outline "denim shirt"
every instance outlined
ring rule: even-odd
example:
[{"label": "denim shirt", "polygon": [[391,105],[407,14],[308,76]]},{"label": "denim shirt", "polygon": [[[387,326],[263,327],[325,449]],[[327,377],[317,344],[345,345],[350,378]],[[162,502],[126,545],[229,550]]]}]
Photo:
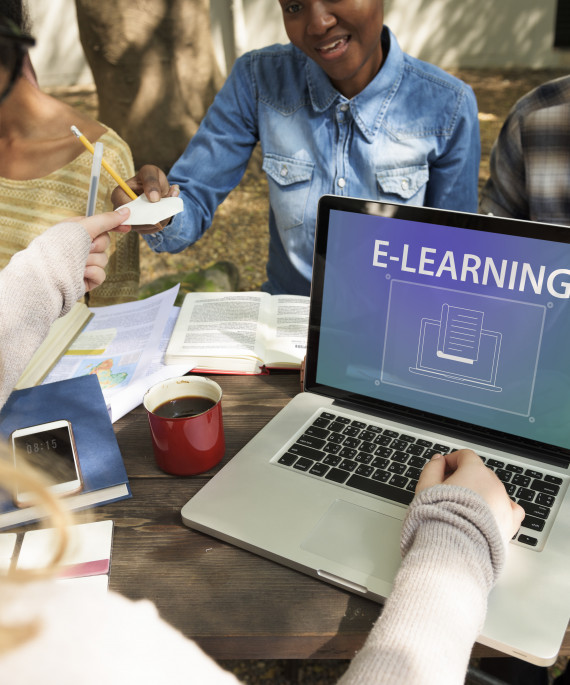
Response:
[{"label": "denim shirt", "polygon": [[348,100],[335,89],[322,69],[293,45],[276,45],[247,53],[239,58],[192,140],[169,174],[170,183],[179,183],[185,209],[160,233],[144,236],[153,251],[179,252],[199,239],[210,225],[217,207],[242,178],[255,145],[260,141],[269,190],[269,254],[267,266],[268,279],[262,289],[272,293],[309,294],[312,268],[313,246],[318,200],[323,193],[477,212],[480,145],[476,99],[470,87],[434,66],[403,54],[393,34],[384,26],[382,42],[390,48],[381,70],[362,92]]}]

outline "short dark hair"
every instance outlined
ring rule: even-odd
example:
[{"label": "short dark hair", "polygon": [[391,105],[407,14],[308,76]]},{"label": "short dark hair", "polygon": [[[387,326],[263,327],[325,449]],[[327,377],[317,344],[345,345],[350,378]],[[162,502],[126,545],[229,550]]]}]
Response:
[{"label": "short dark hair", "polygon": [[0,7],[0,14],[11,21],[19,28],[21,32],[29,34],[31,32],[30,27],[29,13],[25,4],[24,0],[2,0]]}]

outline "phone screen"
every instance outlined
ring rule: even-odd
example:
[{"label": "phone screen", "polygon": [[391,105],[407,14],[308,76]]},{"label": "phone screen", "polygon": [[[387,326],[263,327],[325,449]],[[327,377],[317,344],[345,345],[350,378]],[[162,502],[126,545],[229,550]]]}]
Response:
[{"label": "phone screen", "polygon": [[47,424],[45,429],[37,429],[30,432],[24,430],[13,433],[13,442],[15,450],[16,467],[20,460],[25,460],[29,465],[45,474],[52,484],[51,489],[63,494],[67,491],[75,488],[79,479],[74,451],[73,438],[69,427],[61,424],[57,426]]}]

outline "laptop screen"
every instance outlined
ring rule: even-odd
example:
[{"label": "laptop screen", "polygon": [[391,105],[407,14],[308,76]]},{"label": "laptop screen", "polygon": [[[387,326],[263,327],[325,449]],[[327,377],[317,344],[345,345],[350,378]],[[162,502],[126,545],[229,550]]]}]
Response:
[{"label": "laptop screen", "polygon": [[418,416],[453,424],[460,430],[487,428],[487,434],[538,448],[553,445],[565,460],[570,456],[570,229],[500,218],[326,196],[321,199],[317,229],[307,373],[316,390],[338,398],[368,403],[377,409],[412,412]]}]

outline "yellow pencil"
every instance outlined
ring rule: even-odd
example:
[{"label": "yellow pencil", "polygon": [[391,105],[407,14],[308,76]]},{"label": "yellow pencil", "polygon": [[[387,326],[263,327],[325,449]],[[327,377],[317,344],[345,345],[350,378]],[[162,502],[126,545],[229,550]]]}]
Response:
[{"label": "yellow pencil", "polygon": [[[107,162],[103,159],[101,163],[103,167],[126,193],[131,199],[136,200],[138,196],[136,194]],[[91,154],[94,154],[95,150],[93,145],[89,141],[79,130],[76,126],[72,125],[71,128],[72,133],[76,136]]]}]

